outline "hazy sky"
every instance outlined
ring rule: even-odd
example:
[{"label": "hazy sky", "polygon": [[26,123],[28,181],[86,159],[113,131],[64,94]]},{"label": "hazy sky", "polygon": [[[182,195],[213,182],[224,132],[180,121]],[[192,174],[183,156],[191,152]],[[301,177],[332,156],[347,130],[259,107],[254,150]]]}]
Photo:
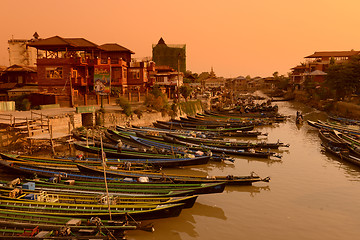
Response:
[{"label": "hazy sky", "polygon": [[105,0],[101,1],[89,0],[36,0],[28,1],[0,0],[1,11],[0,50],[0,65],[8,65],[7,41],[13,37],[17,39],[30,39],[36,30],[42,39],[57,35],[65,38],[78,37],[85,38],[97,44],[117,43],[135,52],[134,57],[138,59],[152,55],[152,43],[157,43],[161,36],[168,44],[187,44],[187,69],[197,73],[209,72],[212,66],[217,76],[234,77],[241,75],[269,77],[276,71],[285,75],[292,67],[304,61],[304,57],[318,51],[360,50],[360,0],[254,0],[224,0],[220,1],[206,0]]}]

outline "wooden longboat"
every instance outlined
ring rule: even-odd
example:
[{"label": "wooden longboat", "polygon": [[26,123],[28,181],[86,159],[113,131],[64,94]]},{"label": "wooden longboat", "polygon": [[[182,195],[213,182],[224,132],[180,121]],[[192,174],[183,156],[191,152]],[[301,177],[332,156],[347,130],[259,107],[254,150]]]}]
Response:
[{"label": "wooden longboat", "polygon": [[290,146],[280,142],[272,143],[262,142],[256,143],[233,141],[234,142],[229,141],[217,140],[210,140],[199,138],[181,135],[168,133],[166,135],[176,139],[178,139],[184,142],[186,142],[200,144],[216,147],[234,149],[245,149],[252,148],[277,149],[280,147],[287,147]]},{"label": "wooden longboat", "polygon": [[322,144],[322,145],[325,149],[326,152],[328,152],[344,161],[351,163],[360,167],[360,157],[356,156],[352,154],[347,150],[345,150],[341,148],[331,146],[326,144]]},{"label": "wooden longboat", "polygon": [[[82,226],[75,226],[67,227],[71,231],[69,236],[60,235],[55,234],[60,232],[64,227],[64,226],[57,225],[16,222],[16,217],[13,219],[9,219],[9,221],[0,221],[0,239],[8,240],[13,239],[19,240],[24,239],[29,240],[27,239],[48,240],[52,239],[63,240],[67,240],[71,239],[82,240],[96,239],[98,240],[102,239],[106,240],[111,239],[124,239],[125,235],[125,231],[132,230],[137,230],[137,226],[104,226],[99,232],[99,227],[95,225],[89,226],[84,225]],[[112,236],[109,235],[109,231],[111,231]],[[117,238],[113,238],[114,234]],[[88,232],[87,234],[83,232]]]},{"label": "wooden longboat", "polygon": [[[225,186],[225,182],[217,182],[213,183],[194,183],[191,187],[190,183],[184,184],[183,187],[176,186],[172,187],[169,183],[168,187],[158,188],[156,184],[148,185],[148,187],[140,188],[131,188],[131,185],[122,187],[114,186],[108,187],[108,191],[113,195],[136,193],[138,194],[149,195],[152,197],[156,194],[162,196],[169,194],[177,196],[184,196],[204,194],[219,193],[223,193]],[[59,184],[53,184],[46,182],[36,182],[36,189],[41,189],[47,191],[51,190],[52,191],[56,190],[69,191],[89,192],[98,193],[104,193],[105,189],[105,186],[98,185],[92,186],[87,186],[84,184],[75,185]],[[180,185],[180,183],[173,183],[173,185]]]},{"label": "wooden longboat", "polygon": [[[252,173],[248,176],[235,176],[231,175],[225,176],[201,176],[181,175],[158,173],[146,173],[139,171],[116,171],[107,169],[106,174],[110,176],[125,177],[133,178],[146,177],[151,180],[158,181],[166,181],[166,180],[177,183],[194,183],[217,182],[224,182],[228,185],[250,185],[254,182],[264,181],[265,182],[269,182],[270,178],[269,177],[261,178],[257,176]],[[82,165],[78,165],[79,170],[82,172],[97,175],[99,175],[103,172],[99,169]]]},{"label": "wooden longboat", "polygon": [[207,145],[202,145],[193,143],[189,143],[181,141],[177,139],[165,136],[164,137],[167,141],[172,142],[179,144],[184,144],[182,145],[187,146],[192,147],[190,146],[200,147],[206,150],[210,150],[212,152],[220,153],[224,154],[241,156],[245,156],[255,158],[270,159],[271,156],[278,157],[276,158],[281,158],[281,155],[274,152],[266,151],[250,151],[247,149],[234,149],[215,147]]},{"label": "wooden longboat", "polygon": [[[197,154],[200,154],[204,155],[204,152],[202,152],[203,148],[201,148],[198,146],[186,147],[182,144],[175,143],[175,144],[170,143],[170,141],[157,141],[141,138],[134,136],[130,136],[130,138],[134,141],[147,147],[154,147],[157,149],[166,151],[173,152],[176,154],[181,154],[185,155],[190,153],[194,155],[194,157],[198,157],[201,156]],[[211,156],[210,160],[221,161],[229,161],[234,162],[234,159],[227,157],[222,151],[220,156],[220,154],[215,154],[209,155],[207,156]],[[165,137],[167,136],[162,136]]]},{"label": "wooden longboat", "polygon": [[[4,209],[32,214],[39,214],[55,216],[59,216],[77,218],[86,218],[97,217],[108,220],[109,218],[109,214],[108,205],[74,204],[47,203],[28,201],[16,201],[0,200],[0,209]],[[180,214],[185,204],[150,205],[141,205],[137,204],[135,205],[110,205],[112,219],[117,220],[126,220],[129,215],[135,220],[146,220],[162,218],[175,217]]]},{"label": "wooden longboat", "polygon": [[[28,228],[33,227],[39,226],[40,229],[45,230],[58,230],[59,227],[66,225],[70,227],[72,231],[77,231],[81,229],[94,229],[98,228],[95,222],[85,218],[76,218],[78,225],[68,225],[69,222],[75,218],[71,217],[67,217],[55,216],[40,214],[30,214],[24,211],[23,212],[15,211],[4,209],[0,209],[0,226],[12,227],[12,226]],[[101,220],[101,224],[105,227],[110,230],[131,230],[142,229],[141,224],[136,225],[135,223],[133,224],[120,221]]]},{"label": "wooden longboat", "polygon": [[[221,134],[214,132],[204,132],[198,131],[178,130],[173,130],[156,128],[148,127],[142,127],[134,126],[131,128],[126,128],[118,126],[115,128],[119,131],[123,131],[138,132],[145,134],[154,135],[156,136],[165,135],[168,133],[179,134],[190,136],[193,136],[194,134],[203,136],[204,138],[209,139],[225,139],[219,135]],[[248,131],[250,134],[251,136],[251,131]]]},{"label": "wooden longboat", "polygon": [[[250,131],[254,129],[254,126],[237,127],[231,128],[225,128],[221,127],[213,128],[206,128],[206,126],[198,126],[194,125],[190,126],[189,125],[175,122],[173,122],[157,121],[156,124],[160,124],[162,126],[167,126],[169,130],[170,129],[181,129],[188,130],[201,131],[220,132],[227,132],[246,131]],[[154,126],[157,127],[160,125],[156,125],[153,123]]]},{"label": "wooden longboat", "polygon": [[[142,158],[154,159],[169,158],[173,158],[173,156],[165,154],[159,154],[143,152],[123,151],[119,152],[115,149],[110,149],[104,148],[103,151],[108,157],[125,158],[133,158],[137,159]],[[100,154],[101,152],[101,148],[94,146],[88,146],[85,144],[73,143],[74,147],[78,150],[82,151],[96,154]]]},{"label": "wooden longboat", "polygon": [[340,139],[332,130],[328,130],[320,129],[319,132],[319,136],[320,138],[325,144],[346,149],[348,146],[349,145]]},{"label": "wooden longboat", "polygon": [[353,119],[345,118],[334,116],[329,116],[330,119],[335,121],[348,125],[346,124],[355,125],[360,125],[360,121],[358,120]]},{"label": "wooden longboat", "polygon": [[[104,177],[103,176],[84,175],[50,171],[33,168],[25,167],[15,163],[0,161],[0,165],[6,169],[14,173],[18,173],[32,177],[35,175],[39,176],[48,177],[50,178],[55,176],[59,177],[59,176],[63,179],[74,179],[90,181],[97,181],[104,182]],[[180,196],[186,196],[195,194],[193,190],[187,190],[175,189],[171,190],[163,189],[132,189],[115,189],[110,189],[113,194],[124,196],[139,196],[148,197],[161,196],[165,197]],[[78,187],[70,185],[63,185],[62,187],[64,191],[77,191],[83,193],[93,193],[97,194],[106,192],[104,188],[97,189],[90,186],[86,187],[82,186]],[[41,189],[37,187],[37,189],[46,191],[53,190],[56,186],[57,188],[61,185],[56,185],[51,188],[47,186]],[[124,181],[125,178],[115,178],[107,177],[107,181]],[[137,180],[130,179],[125,179],[133,182]]]},{"label": "wooden longboat", "polygon": [[5,159],[5,161],[15,162],[24,166],[28,166],[31,167],[36,166],[40,166],[42,169],[52,171],[68,172],[75,173],[79,173],[78,169],[76,168],[76,164],[72,164],[56,163],[50,163],[27,160],[16,158],[15,160],[11,160]]},{"label": "wooden longboat", "polygon": [[184,127],[203,127],[208,129],[227,128],[245,128],[245,130],[248,130],[248,127],[253,128],[253,126],[251,123],[235,122],[225,122],[205,121],[197,121],[195,122],[190,120],[184,119],[176,120],[178,119],[173,119],[168,123],[173,124],[178,124]]},{"label": "wooden longboat", "polygon": [[[0,199],[10,200],[17,201],[28,201],[30,200],[42,202],[56,202],[60,203],[83,204],[106,204],[108,200],[106,196],[102,194],[91,194],[69,193],[63,193],[60,188],[58,191],[53,191],[49,192],[37,190],[29,190],[17,188],[0,187]],[[109,202],[114,205],[133,205],[137,204],[148,205],[155,205],[172,204],[183,203],[185,208],[191,208],[194,204],[198,196],[196,195],[187,196],[179,197],[154,197],[150,198],[140,197],[123,197],[115,195],[109,195]]]},{"label": "wooden longboat", "polygon": [[[130,156],[127,152],[123,157],[123,152],[120,153],[115,150],[109,149],[104,149],[103,151],[105,152],[106,156],[122,158],[132,158],[137,159],[141,158],[148,159],[174,159],[174,156],[167,154],[157,154],[141,152],[135,153],[135,152],[130,154]],[[202,164],[206,164],[210,159],[203,156],[198,156],[194,158],[187,159],[181,163],[181,166],[198,165]],[[76,149],[87,152],[94,153],[99,153],[101,152],[101,148],[96,147],[92,147],[78,144],[74,144]],[[182,161],[183,157],[182,155],[178,158],[179,160],[178,161]],[[178,164],[175,163],[175,165],[180,166],[180,162],[177,162]]]},{"label": "wooden longboat", "polygon": [[350,135],[348,135],[344,133],[334,130],[333,133],[340,139],[344,142],[351,146],[353,146],[360,147],[360,143],[359,139],[357,139]]},{"label": "wooden longboat", "polygon": [[[128,167],[127,163],[131,163],[132,168],[139,168],[143,170],[148,169],[154,169],[161,167],[166,168],[182,166],[197,165],[193,163],[202,164],[206,164],[210,160],[210,156],[203,156],[199,157],[193,158],[188,158],[150,159],[116,159],[106,158],[106,164],[110,166],[115,166],[118,168],[126,168]],[[73,164],[84,164],[88,165],[95,166],[101,165],[101,159],[97,158],[86,158],[80,159],[76,157],[63,157],[49,158],[43,157],[27,156],[10,154],[0,153],[0,157],[5,160],[16,161],[30,161],[42,163],[46,163]]]},{"label": "wooden longboat", "polygon": [[282,119],[282,120],[287,117],[285,117],[277,113],[271,112],[263,113],[265,112],[258,112],[240,113],[220,112],[208,111],[204,111],[205,116],[221,117],[230,118],[260,118],[265,119],[263,118],[278,119]]},{"label": "wooden longboat", "polygon": [[[145,182],[141,183],[137,182],[130,183],[126,183],[114,182],[110,181],[107,183],[109,192],[114,193],[120,192],[121,193],[154,193],[167,193],[173,191],[188,191],[192,194],[200,194],[219,193],[223,192],[225,186],[225,182],[220,182],[214,183],[210,182],[206,183],[173,183],[169,181],[167,183],[160,181]],[[68,185],[66,181],[60,179],[60,182],[54,183],[44,180],[33,180],[36,184],[36,188],[46,188],[69,189],[75,191],[83,191],[81,190],[103,192],[105,188],[105,184],[100,182],[77,181],[72,185]]]},{"label": "wooden longboat", "polygon": [[360,130],[352,129],[348,127],[337,125],[330,125],[326,123],[319,121],[313,121],[307,120],[308,125],[319,129],[336,130],[343,133],[348,134],[354,135],[358,137],[360,136]]}]

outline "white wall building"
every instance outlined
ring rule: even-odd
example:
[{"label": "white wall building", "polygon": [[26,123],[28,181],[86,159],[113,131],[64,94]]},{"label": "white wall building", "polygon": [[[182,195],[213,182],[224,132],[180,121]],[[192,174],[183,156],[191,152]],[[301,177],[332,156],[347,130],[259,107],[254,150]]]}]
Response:
[{"label": "white wall building", "polygon": [[35,33],[34,38],[29,40],[23,39],[12,39],[8,40],[8,45],[9,45],[8,49],[9,55],[9,66],[15,65],[28,66],[36,66],[37,53],[36,49],[31,47],[27,47],[27,44],[32,42],[38,39],[38,35],[39,34]]}]

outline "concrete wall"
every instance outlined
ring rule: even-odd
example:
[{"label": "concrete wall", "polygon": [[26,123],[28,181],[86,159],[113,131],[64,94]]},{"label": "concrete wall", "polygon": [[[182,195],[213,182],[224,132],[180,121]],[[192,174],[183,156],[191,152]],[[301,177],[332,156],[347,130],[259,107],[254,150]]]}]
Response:
[{"label": "concrete wall", "polygon": [[70,131],[75,128],[81,127],[82,126],[82,122],[81,113],[75,113],[72,115],[67,116],[63,117],[55,118],[50,119],[50,125],[52,126],[53,132],[58,132],[67,133],[69,130],[69,123],[70,125]]}]

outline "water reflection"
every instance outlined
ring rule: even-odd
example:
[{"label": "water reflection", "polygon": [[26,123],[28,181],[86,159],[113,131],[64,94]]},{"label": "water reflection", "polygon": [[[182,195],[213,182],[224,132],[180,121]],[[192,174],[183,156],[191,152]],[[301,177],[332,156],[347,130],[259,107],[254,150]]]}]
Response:
[{"label": "water reflection", "polygon": [[329,163],[333,165],[337,166],[345,172],[347,178],[353,181],[360,181],[360,174],[359,176],[360,167],[356,165],[346,161],[325,151],[324,149],[321,149],[321,153],[325,155],[326,156],[325,160]]},{"label": "water reflection", "polygon": [[235,192],[248,192],[251,197],[255,197],[256,195],[261,193],[261,191],[270,191],[270,186],[240,186],[242,187],[236,186],[226,186],[224,192],[228,193]]},{"label": "water reflection", "polygon": [[[191,212],[193,215],[204,216],[213,218],[217,218],[222,220],[226,220],[227,218],[225,215],[225,213],[222,208],[216,206],[212,206],[208,205],[198,202],[196,202],[194,206],[191,210]],[[195,224],[195,219],[194,222]]]}]

